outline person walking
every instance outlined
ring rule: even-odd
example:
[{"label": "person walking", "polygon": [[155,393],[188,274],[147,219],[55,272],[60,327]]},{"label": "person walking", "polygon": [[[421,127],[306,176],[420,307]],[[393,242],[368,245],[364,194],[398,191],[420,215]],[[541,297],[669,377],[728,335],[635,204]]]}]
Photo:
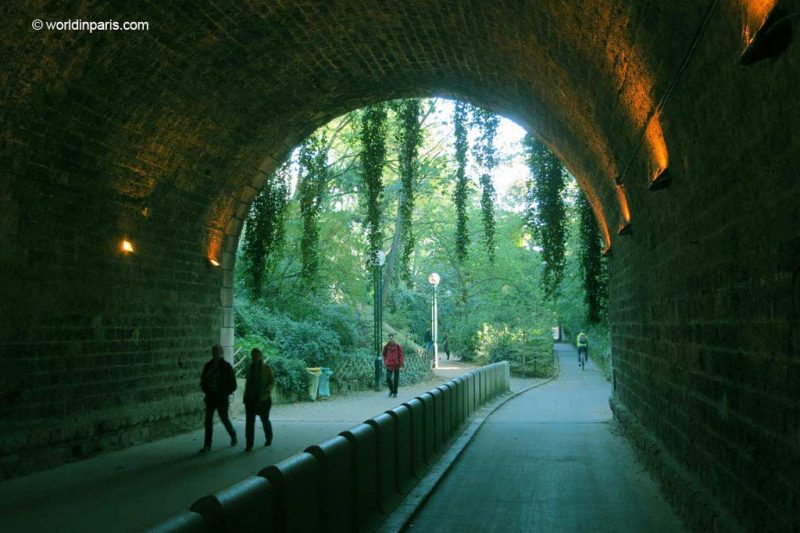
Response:
[{"label": "person walking", "polygon": [[584,358],[588,358],[588,337],[582,330],[578,335],[576,339],[576,345],[578,353],[578,361],[579,367],[581,362],[581,353],[584,353]]},{"label": "person walking", "polygon": [[262,352],[258,349],[252,349],[251,354],[251,363],[247,372],[244,396],[244,402],[246,418],[245,434],[246,442],[245,452],[252,450],[254,442],[254,430],[256,414],[260,418],[265,436],[265,446],[270,447],[273,436],[271,423],[269,417],[272,402],[271,395],[274,384],[274,374],[270,366],[264,361]]},{"label": "person walking", "polygon": [[222,358],[223,348],[218,344],[214,344],[211,349],[212,359],[205,364],[201,376],[201,388],[205,395],[205,418],[204,422],[205,428],[204,446],[199,453],[205,453],[211,450],[213,431],[213,422],[214,410],[218,413],[219,417],[231,439],[231,446],[237,446],[237,436],[228,416],[229,402],[229,397],[237,388],[236,380],[232,366]]},{"label": "person walking", "polygon": [[430,353],[433,348],[433,337],[431,329],[428,329],[425,334],[424,339],[424,346],[426,353]]},{"label": "person walking", "polygon": [[404,355],[402,346],[395,342],[395,338],[394,334],[389,334],[387,343],[384,347],[382,352],[384,362],[387,372],[387,383],[390,389],[389,396],[396,398],[398,390],[399,376],[400,369],[404,367]]},{"label": "person walking", "polygon": [[443,339],[443,350],[445,351],[447,360],[449,361],[450,357],[449,338],[449,334],[445,332]]}]

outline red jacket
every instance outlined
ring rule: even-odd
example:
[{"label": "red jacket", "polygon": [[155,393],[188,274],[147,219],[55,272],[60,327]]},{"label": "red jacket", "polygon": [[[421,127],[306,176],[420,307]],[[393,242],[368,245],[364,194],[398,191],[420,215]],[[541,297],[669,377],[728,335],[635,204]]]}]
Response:
[{"label": "red jacket", "polygon": [[387,369],[392,370],[398,369],[404,366],[404,355],[402,346],[395,342],[390,342],[385,345],[383,349],[383,354],[384,364]]}]

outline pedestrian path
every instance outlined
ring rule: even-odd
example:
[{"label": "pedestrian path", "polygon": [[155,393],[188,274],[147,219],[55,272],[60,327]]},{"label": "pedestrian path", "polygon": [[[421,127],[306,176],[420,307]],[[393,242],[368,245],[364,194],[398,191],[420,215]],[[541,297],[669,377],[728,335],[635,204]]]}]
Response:
[{"label": "pedestrian path", "polygon": [[591,361],[585,370],[578,368],[576,350],[568,345],[557,345],[561,369],[559,379],[525,393],[509,401],[489,417],[426,503],[406,527],[410,531],[462,532],[466,530],[483,532],[598,531],[670,532],[684,530],[682,523],[661,495],[657,486],[636,460],[628,442],[616,432],[608,404],[610,386]]},{"label": "pedestrian path", "polygon": [[256,429],[256,446],[251,453],[243,453],[244,421],[242,417],[231,418],[239,437],[239,447],[232,448],[221,424],[215,423],[214,445],[210,454],[197,454],[203,442],[203,429],[66,465],[20,478],[0,483],[0,532],[47,531],[76,532],[139,531],[189,507],[196,499],[256,474],[262,468],[280,461],[416,396],[470,369],[472,365],[458,361],[446,361],[442,359],[434,380],[399,389],[398,398],[389,398],[385,392],[361,391],[326,401],[273,406],[272,416],[275,438],[271,448],[262,447],[259,422]]}]

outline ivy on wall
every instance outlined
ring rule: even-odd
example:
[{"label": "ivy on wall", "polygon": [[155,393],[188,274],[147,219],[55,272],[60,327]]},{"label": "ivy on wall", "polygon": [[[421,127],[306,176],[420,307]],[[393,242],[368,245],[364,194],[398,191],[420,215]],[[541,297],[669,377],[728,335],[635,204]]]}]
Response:
[{"label": "ivy on wall", "polygon": [[419,167],[418,153],[422,140],[422,134],[420,120],[420,101],[416,99],[410,99],[402,102],[399,107],[398,116],[401,127],[399,131],[399,170],[402,186],[402,199],[399,207],[401,220],[402,236],[401,276],[407,284],[411,285],[410,259],[416,245],[412,224],[415,188]]},{"label": "ivy on wall", "polygon": [[470,193],[469,182],[466,171],[468,143],[467,136],[467,103],[456,101],[454,108],[454,115],[453,119],[454,127],[456,171],[454,198],[456,214],[456,257],[460,263],[466,260],[468,251],[469,239],[467,228],[468,219],[467,210],[467,204]]},{"label": "ivy on wall", "polygon": [[386,159],[386,122],[387,112],[385,104],[379,104],[365,109],[362,115],[360,133],[361,151],[360,155],[361,165],[361,176],[364,187],[367,212],[366,223],[367,227],[369,268],[373,268],[377,250],[381,250],[383,237],[381,226],[381,204],[383,192],[382,174]]},{"label": "ivy on wall", "polygon": [[254,298],[258,298],[261,294],[265,275],[279,258],[281,249],[285,241],[285,223],[286,209],[289,199],[289,168],[287,162],[279,167],[267,181],[253,202],[245,224],[243,250],[245,261],[245,281],[246,287]]},{"label": "ivy on wall", "polygon": [[312,284],[316,277],[319,265],[318,250],[320,213],[329,181],[329,173],[327,161],[328,155],[328,141],[324,132],[320,130],[309,137],[301,144],[298,157],[300,168],[300,175],[298,183],[299,207],[303,225],[303,233],[300,241],[301,279],[308,284]]},{"label": "ivy on wall", "polygon": [[523,142],[530,174],[526,187],[526,221],[536,242],[541,246],[544,265],[541,282],[546,299],[555,300],[560,292],[560,286],[564,273],[567,224],[565,203],[562,195],[566,185],[564,166],[560,160],[539,140],[527,134]]},{"label": "ivy on wall", "polygon": [[596,324],[605,321],[608,298],[608,274],[606,260],[602,255],[601,235],[591,206],[582,191],[578,195],[576,205],[579,215],[579,248],[581,271],[584,289],[585,301],[587,305],[587,321],[591,324]]},{"label": "ivy on wall", "polygon": [[497,115],[479,108],[472,108],[473,124],[478,127],[480,134],[473,148],[476,162],[481,171],[480,182],[482,191],[481,198],[481,208],[484,231],[484,243],[488,257],[493,263],[495,255],[495,223],[494,206],[496,199],[495,190],[492,179],[492,172],[496,168],[498,161],[495,141],[499,119]]}]

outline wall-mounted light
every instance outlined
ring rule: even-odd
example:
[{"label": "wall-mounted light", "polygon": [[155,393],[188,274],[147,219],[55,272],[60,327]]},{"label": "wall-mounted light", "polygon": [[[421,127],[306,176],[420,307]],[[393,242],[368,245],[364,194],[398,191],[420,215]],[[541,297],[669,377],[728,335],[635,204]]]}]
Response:
[{"label": "wall-mounted light", "polygon": [[135,250],[132,242],[126,239],[123,239],[120,244],[120,250],[124,253],[129,254],[134,253]]},{"label": "wall-mounted light", "polygon": [[651,191],[655,191],[664,189],[669,187],[671,176],[668,168],[664,168],[656,171],[656,172],[651,179],[648,188]]},{"label": "wall-mounted light", "polygon": [[220,265],[219,261],[218,261],[212,257],[210,257],[208,258],[208,262],[211,266],[215,267],[219,267]]},{"label": "wall-mounted light", "polygon": [[[788,46],[792,37],[791,16],[783,2],[777,1],[769,10],[760,25],[753,30],[750,26],[754,25],[753,18],[758,22],[760,11],[765,6],[757,5],[751,8],[752,13],[748,13],[748,19],[744,25],[744,37],[746,46],[740,57],[742,64],[746,66],[768,58],[780,55]],[[764,3],[751,0],[751,4],[762,4]]]},{"label": "wall-mounted light", "polygon": [[630,222],[624,222],[622,223],[621,223],[618,229],[618,235],[622,236],[626,235],[630,235],[632,231]]}]

